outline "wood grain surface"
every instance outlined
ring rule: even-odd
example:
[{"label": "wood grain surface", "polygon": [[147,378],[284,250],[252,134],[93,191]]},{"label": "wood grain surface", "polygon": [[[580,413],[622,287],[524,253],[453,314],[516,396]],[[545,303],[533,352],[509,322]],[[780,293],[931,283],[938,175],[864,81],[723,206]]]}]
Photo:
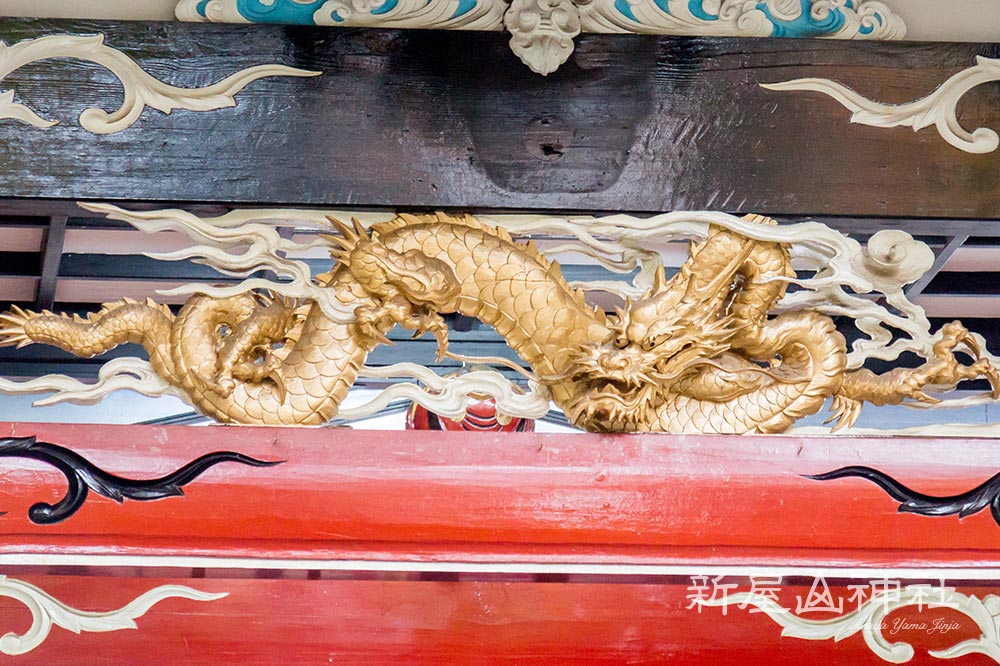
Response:
[{"label": "wood grain surface", "polygon": [[[4,19],[0,38],[9,43],[49,34],[105,34],[107,43],[129,54],[156,77],[179,86],[206,85],[248,65],[276,63],[324,71],[318,79],[270,78],[255,82],[238,95],[238,107],[209,112],[177,111],[168,116],[148,108],[134,127],[113,136],[95,136],[78,127],[76,116],[91,105],[114,109],[122,94],[114,77],[96,65],[73,60],[45,61],[17,70],[3,82],[24,103],[62,123],[47,131],[0,120],[0,197],[28,197],[404,207],[650,211],[704,209],[794,215],[995,218],[1000,211],[1000,153],[969,155],[949,146],[935,132],[853,126],[841,105],[819,94],[768,92],[757,84],[808,76],[835,78],[882,102],[905,102],[927,94],[949,76],[973,64],[975,55],[998,55],[994,45],[861,43],[822,41],[584,36],[571,60],[550,77],[536,76],[515,59],[501,34],[254,26]],[[985,85],[969,94],[959,109],[965,126],[1000,128],[1000,89]]]}]

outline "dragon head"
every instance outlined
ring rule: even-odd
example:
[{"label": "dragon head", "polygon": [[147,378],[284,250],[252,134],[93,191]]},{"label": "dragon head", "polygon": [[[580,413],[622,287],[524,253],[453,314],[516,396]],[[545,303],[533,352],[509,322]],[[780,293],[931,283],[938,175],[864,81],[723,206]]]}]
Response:
[{"label": "dragon head", "polygon": [[576,396],[567,410],[568,419],[591,431],[627,431],[655,421],[655,412],[672,385],[705,365],[714,365],[714,359],[730,348],[731,339],[739,330],[730,311],[733,301],[746,279],[742,271],[753,246],[748,240],[710,277],[695,274],[692,267],[698,247],[692,253],[693,258],[668,283],[662,268],[658,269],[653,287],[637,302],[628,301],[609,322],[610,335],[601,342],[583,344],[574,350],[570,379],[576,384]]}]

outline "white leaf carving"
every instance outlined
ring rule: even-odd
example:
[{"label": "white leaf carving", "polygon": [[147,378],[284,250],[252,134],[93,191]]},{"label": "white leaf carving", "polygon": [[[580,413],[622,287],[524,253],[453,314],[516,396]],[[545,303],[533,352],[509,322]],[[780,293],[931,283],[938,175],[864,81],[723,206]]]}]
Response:
[{"label": "white leaf carving", "polygon": [[[272,76],[315,76],[319,73],[278,65],[261,65],[242,70],[212,85],[200,88],[182,88],[163,83],[143,70],[136,62],[121,52],[104,44],[104,36],[51,35],[8,45],[0,41],[0,82],[13,71],[30,63],[53,58],[73,58],[93,62],[107,68],[119,79],[124,89],[124,97],[121,107],[111,113],[99,108],[89,108],[80,113],[79,122],[83,128],[95,134],[111,134],[124,130],[136,122],[147,105],[169,115],[174,110],[209,111],[236,105],[235,95],[254,80]],[[43,119],[30,109],[13,101],[13,91],[0,92],[0,118],[10,118],[39,127],[50,127],[57,122]]]},{"label": "white leaf carving", "polygon": [[811,91],[826,94],[852,112],[851,122],[881,128],[907,126],[916,131],[935,125],[940,136],[952,146],[969,153],[990,153],[1000,148],[1000,138],[995,130],[980,127],[971,132],[964,129],[957,119],[957,107],[963,96],[977,86],[1000,80],[1000,59],[992,59],[979,56],[976,64],[949,78],[933,93],[917,101],[899,105],[884,104],[868,99],[840,83],[823,78],[807,78],[762,85],[765,89],[779,91]]},{"label": "white leaf carving", "polygon": [[209,601],[226,597],[227,593],[212,594],[177,585],[166,585],[151,589],[121,609],[105,612],[94,612],[77,610],[59,601],[36,586],[0,575],[0,595],[17,600],[28,608],[32,616],[32,625],[25,633],[20,635],[10,632],[0,637],[0,652],[10,655],[24,654],[36,648],[44,642],[54,625],[76,633],[87,632],[106,632],[137,628],[135,621],[162,600],[169,598],[183,598],[198,601]]},{"label": "white leaf carving", "polygon": [[29,108],[21,104],[14,102],[14,90],[0,91],[0,118],[7,118],[12,119],[41,128],[46,128],[57,124],[56,121],[50,121],[42,118]]}]

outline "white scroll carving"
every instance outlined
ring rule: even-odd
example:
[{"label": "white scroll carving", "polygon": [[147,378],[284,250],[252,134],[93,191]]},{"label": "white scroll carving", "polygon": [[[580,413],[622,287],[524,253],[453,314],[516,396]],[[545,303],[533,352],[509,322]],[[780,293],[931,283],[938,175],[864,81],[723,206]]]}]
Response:
[{"label": "white scroll carving", "polygon": [[981,654],[1000,664],[1000,633],[997,625],[1000,618],[1000,596],[990,595],[981,600],[975,596],[962,594],[951,588],[934,588],[924,585],[912,585],[903,589],[877,593],[852,612],[826,620],[808,620],[781,606],[771,598],[755,593],[740,593],[713,600],[697,600],[699,604],[716,607],[738,606],[744,608],[749,605],[758,608],[782,628],[782,637],[817,641],[826,640],[840,640],[860,632],[870,650],[884,661],[897,664],[909,662],[915,655],[914,648],[909,643],[888,641],[881,629],[882,621],[897,610],[908,607],[932,608],[947,607],[959,611],[976,623],[982,633],[979,638],[961,642],[947,649],[930,651],[930,656],[941,659],[951,659],[971,654]]},{"label": "white scroll carving", "polygon": [[805,78],[770,84],[762,84],[763,88],[778,91],[813,91],[828,95],[852,112],[851,122],[875,127],[886,128],[905,126],[917,131],[934,126],[945,141],[962,151],[979,154],[994,152],[1000,145],[1000,136],[992,129],[981,127],[969,132],[961,126],[957,116],[958,105],[964,95],[977,86],[1000,80],[1000,59],[992,59],[979,56],[975,65],[949,78],[933,93],[917,101],[899,105],[884,104],[868,99],[840,83],[823,78]]},{"label": "white scroll carving", "polygon": [[[160,81],[146,72],[130,57],[104,43],[104,36],[51,35],[8,45],[0,41],[0,81],[16,70],[30,63],[55,58],[73,58],[93,62],[107,68],[120,80],[124,90],[124,98],[121,106],[112,113],[96,107],[85,109],[78,118],[82,128],[95,134],[110,134],[122,131],[135,123],[147,106],[168,114],[177,109],[207,111],[236,106],[236,93],[257,79],[274,76],[316,77],[319,73],[273,64],[251,67],[240,71],[212,85],[199,88],[176,87]],[[14,101],[14,90],[0,91],[0,119],[9,118],[41,128],[51,127],[58,122],[42,118],[27,106]]]},{"label": "white scroll carving", "polygon": [[199,601],[209,601],[226,597],[227,593],[212,594],[177,585],[165,585],[150,590],[120,609],[106,612],[82,611],[66,605],[39,588],[25,582],[0,576],[0,596],[11,598],[25,605],[32,614],[32,626],[23,634],[7,633],[0,637],[0,652],[9,655],[19,655],[32,651],[44,642],[49,635],[53,626],[58,626],[75,633],[88,632],[106,632],[137,628],[135,619],[141,617],[160,601],[170,598],[181,598]]}]

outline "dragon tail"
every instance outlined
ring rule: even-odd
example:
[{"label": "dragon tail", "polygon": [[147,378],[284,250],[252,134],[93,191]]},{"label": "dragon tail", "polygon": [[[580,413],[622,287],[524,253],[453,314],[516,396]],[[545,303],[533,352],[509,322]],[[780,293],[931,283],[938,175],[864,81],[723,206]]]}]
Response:
[{"label": "dragon tail", "polygon": [[85,318],[79,315],[57,314],[49,311],[35,312],[15,306],[0,316],[0,346],[22,346],[39,343],[56,346],[77,356],[87,358],[101,354],[121,344],[139,343],[153,355],[155,346],[168,338],[173,315],[168,307],[149,300],[143,303],[130,299],[122,300],[104,304],[100,311],[88,314]]}]

